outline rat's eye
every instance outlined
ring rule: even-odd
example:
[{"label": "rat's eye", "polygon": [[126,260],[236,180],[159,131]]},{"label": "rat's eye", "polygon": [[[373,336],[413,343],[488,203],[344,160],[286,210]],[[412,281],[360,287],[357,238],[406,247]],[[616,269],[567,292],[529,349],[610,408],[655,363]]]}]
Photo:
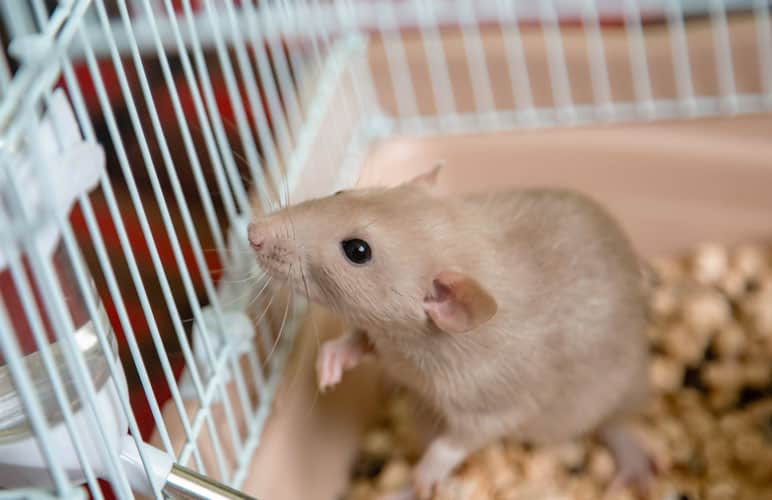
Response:
[{"label": "rat's eye", "polygon": [[348,260],[355,264],[363,264],[367,262],[371,259],[371,249],[368,243],[360,239],[351,239],[341,241],[341,246]]},{"label": "rat's eye", "polygon": [[343,193],[343,190],[338,190],[340,191],[336,191],[333,196],[337,196]]}]

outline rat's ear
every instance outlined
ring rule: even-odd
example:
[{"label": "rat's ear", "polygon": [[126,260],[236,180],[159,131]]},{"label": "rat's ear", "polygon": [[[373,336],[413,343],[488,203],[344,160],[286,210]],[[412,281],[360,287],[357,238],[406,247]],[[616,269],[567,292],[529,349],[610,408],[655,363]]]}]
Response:
[{"label": "rat's ear", "polygon": [[430,171],[420,175],[414,178],[407,182],[407,184],[418,185],[431,189],[435,187],[437,179],[445,164],[445,161],[438,161],[435,165]]},{"label": "rat's ear", "polygon": [[448,333],[464,333],[474,329],[491,319],[497,311],[497,304],[494,298],[474,279],[463,274],[451,271],[443,271],[434,278],[431,289],[422,302],[424,310],[438,328]]}]

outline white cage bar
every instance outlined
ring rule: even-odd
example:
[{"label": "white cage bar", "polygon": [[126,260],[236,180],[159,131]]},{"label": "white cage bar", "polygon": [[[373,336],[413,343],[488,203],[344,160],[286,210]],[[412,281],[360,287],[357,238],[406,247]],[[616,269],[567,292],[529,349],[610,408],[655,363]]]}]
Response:
[{"label": "white cage bar", "polygon": [[[354,184],[370,144],[390,135],[418,136],[768,112],[772,106],[772,34],[767,0],[549,0],[542,2],[506,0],[73,0],[0,2],[4,48],[0,62],[0,316],[0,392],[0,468],[1,495],[74,497],[83,485],[94,498],[105,497],[97,479],[107,480],[116,496],[173,494],[179,465],[236,488],[244,483],[297,329],[305,314],[305,302],[256,273],[244,233],[252,215]],[[717,85],[711,93],[695,87],[690,29],[696,22],[709,27]],[[626,41],[629,86],[613,79],[605,43],[610,19]],[[648,56],[647,33],[651,24],[665,29],[672,65],[664,79]],[[755,54],[739,60],[731,21],[736,15],[753,17]],[[579,36],[587,56],[581,69],[568,61],[564,39]],[[177,419],[184,438],[176,443],[168,429],[169,418]],[[591,95],[576,93],[573,82],[586,74]],[[534,88],[532,74],[545,71],[549,89]],[[385,72],[377,75],[372,62],[382,52]],[[528,59],[526,48],[536,45],[544,60]],[[656,83],[667,79],[671,92]],[[745,77],[751,67],[758,81]]]}]

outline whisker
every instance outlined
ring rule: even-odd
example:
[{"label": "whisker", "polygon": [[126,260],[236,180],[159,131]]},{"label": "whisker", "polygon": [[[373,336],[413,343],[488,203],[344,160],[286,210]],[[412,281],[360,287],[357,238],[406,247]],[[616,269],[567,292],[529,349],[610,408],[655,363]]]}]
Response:
[{"label": "whisker", "polygon": [[[227,251],[230,255],[231,254],[254,256],[255,254],[256,253],[250,250],[237,250],[229,247]],[[218,249],[206,248],[201,249],[205,252],[216,253]]]},{"label": "whisker", "polygon": [[315,389],[314,396],[310,405],[307,413],[307,417],[311,416],[313,412],[321,394],[321,392],[319,389],[318,384],[316,384]]},{"label": "whisker", "polygon": [[[317,356],[321,349],[321,340],[318,327],[315,320],[314,314],[311,311],[309,314],[310,318],[309,318],[316,342],[316,350]],[[314,397],[308,410],[308,416],[311,415],[316,405],[320,395],[321,394],[317,383],[315,386],[315,392]],[[307,281],[302,264],[300,267],[300,273],[306,295],[306,297],[310,299],[310,293]]]},{"label": "whisker", "polygon": [[[298,256],[300,274],[303,284],[307,300],[310,300],[310,292],[304,270],[299,258]],[[314,330],[317,343],[317,347],[320,347],[321,343],[317,327],[312,314],[311,314],[311,320],[312,326]]]},{"label": "whisker", "polygon": [[[254,324],[259,325],[267,313],[270,309],[272,303],[276,295],[272,294],[266,306],[263,311],[260,315],[254,322]],[[262,347],[266,348],[265,346]]]},{"label": "whisker", "polygon": [[[287,302],[285,306],[285,310],[283,318],[275,341],[271,350],[268,354],[266,358],[264,366],[267,366],[268,362],[275,351],[277,346],[281,339],[288,315],[290,302],[292,295],[292,287],[288,286]],[[290,267],[290,275],[291,273],[291,265]]]},{"label": "whisker", "polygon": [[225,301],[221,302],[224,309],[234,308],[234,306],[238,306],[238,309],[249,309],[253,307],[259,298],[259,296],[253,297],[248,299],[248,303],[246,305],[240,306],[246,298],[254,292],[248,290],[240,294]]},{"label": "whisker", "polygon": [[255,274],[249,275],[244,278],[236,279],[224,278],[220,279],[220,282],[225,283],[232,283],[236,284],[241,283],[253,283],[257,284],[268,275],[265,273],[260,274]]},{"label": "whisker", "polygon": [[[267,288],[270,283],[271,283],[272,279],[272,278],[269,274],[268,279],[261,289],[250,302],[247,306],[247,308],[249,308],[253,306],[258,300]],[[262,315],[258,320],[262,319]],[[270,301],[269,304],[270,306]]]}]

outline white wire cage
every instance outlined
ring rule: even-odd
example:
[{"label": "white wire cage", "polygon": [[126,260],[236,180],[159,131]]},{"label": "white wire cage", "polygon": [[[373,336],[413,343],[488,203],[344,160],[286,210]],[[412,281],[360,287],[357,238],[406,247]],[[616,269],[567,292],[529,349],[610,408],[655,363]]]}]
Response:
[{"label": "white wire cage", "polygon": [[[524,128],[730,115],[769,111],[772,101],[772,34],[767,1],[563,0],[540,1],[318,0],[77,0],[54,2],[9,0],[1,3],[4,47],[0,68],[2,147],[0,179],[0,342],[3,358],[0,404],[0,483],[4,495],[69,497],[87,492],[94,497],[174,494],[174,463],[239,489],[250,469],[293,338],[305,310],[301,300],[272,307],[246,278],[254,266],[245,237],[246,222],[256,213],[354,184],[369,146],[384,136],[477,133]],[[691,70],[709,65],[716,78],[708,86],[694,82]],[[666,43],[667,60],[651,59],[650,43]],[[584,57],[568,59],[566,41],[573,36]],[[184,431],[177,443],[166,428],[171,419]],[[616,38],[624,56],[608,52],[609,37]],[[578,92],[577,80],[590,82]]]}]

